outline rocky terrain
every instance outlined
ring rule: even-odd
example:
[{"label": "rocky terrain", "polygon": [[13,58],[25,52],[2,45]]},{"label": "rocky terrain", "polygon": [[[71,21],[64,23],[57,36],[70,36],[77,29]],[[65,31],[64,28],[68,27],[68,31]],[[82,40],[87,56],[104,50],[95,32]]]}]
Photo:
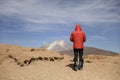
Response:
[{"label": "rocky terrain", "polygon": [[101,55],[95,55],[93,54],[89,55],[85,55],[84,57],[85,63],[84,61],[84,66],[83,70],[74,71],[73,68],[73,57],[68,55],[59,53],[57,52],[44,49],[40,48],[29,48],[13,45],[4,44],[0,44],[0,80],[120,80],[120,69],[119,71],[120,65],[120,56],[119,54],[112,56],[114,55],[109,56]]}]

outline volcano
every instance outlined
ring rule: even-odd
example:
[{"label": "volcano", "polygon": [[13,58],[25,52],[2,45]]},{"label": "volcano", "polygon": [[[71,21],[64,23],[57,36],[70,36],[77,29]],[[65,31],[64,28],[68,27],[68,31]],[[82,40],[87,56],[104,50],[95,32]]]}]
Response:
[{"label": "volcano", "polygon": [[[62,53],[68,54],[69,55],[73,55],[73,51],[72,44],[69,43],[63,40],[57,40],[55,41],[54,41],[50,43],[43,45],[42,48],[44,48],[48,50],[51,50],[56,51]],[[98,48],[85,46],[84,51],[84,55],[92,55],[90,54],[96,55],[100,55],[113,56],[119,54],[115,52],[114,52],[101,49]]]}]

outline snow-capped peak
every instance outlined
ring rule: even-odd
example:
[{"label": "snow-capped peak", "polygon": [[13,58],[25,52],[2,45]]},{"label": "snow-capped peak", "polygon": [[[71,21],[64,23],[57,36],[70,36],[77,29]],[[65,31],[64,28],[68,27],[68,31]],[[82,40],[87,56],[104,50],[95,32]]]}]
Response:
[{"label": "snow-capped peak", "polygon": [[60,51],[66,50],[71,48],[71,47],[66,41],[62,40],[57,40],[53,42],[52,41],[49,45],[48,43],[46,46],[43,47],[49,50]]}]

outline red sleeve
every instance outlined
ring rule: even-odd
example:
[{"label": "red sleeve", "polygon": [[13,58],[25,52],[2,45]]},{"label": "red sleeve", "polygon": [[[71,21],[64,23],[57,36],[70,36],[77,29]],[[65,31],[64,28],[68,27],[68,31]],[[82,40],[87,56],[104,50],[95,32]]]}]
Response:
[{"label": "red sleeve", "polygon": [[85,33],[83,33],[84,35],[84,43],[86,41],[86,37]]},{"label": "red sleeve", "polygon": [[73,33],[71,33],[70,40],[71,41],[73,42]]}]

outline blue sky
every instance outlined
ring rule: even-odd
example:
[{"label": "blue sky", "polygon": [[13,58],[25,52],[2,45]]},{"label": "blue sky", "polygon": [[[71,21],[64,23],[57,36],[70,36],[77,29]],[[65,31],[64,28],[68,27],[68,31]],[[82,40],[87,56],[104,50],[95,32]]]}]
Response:
[{"label": "blue sky", "polygon": [[69,42],[69,37],[72,31],[74,31],[75,26],[77,23],[81,24],[83,31],[86,33],[87,39],[85,46],[90,46],[95,47],[120,53],[120,36],[119,38],[120,32],[120,0],[0,0],[0,43],[10,44],[14,44],[23,46],[32,47],[39,47],[44,44],[56,40],[65,40]]}]

